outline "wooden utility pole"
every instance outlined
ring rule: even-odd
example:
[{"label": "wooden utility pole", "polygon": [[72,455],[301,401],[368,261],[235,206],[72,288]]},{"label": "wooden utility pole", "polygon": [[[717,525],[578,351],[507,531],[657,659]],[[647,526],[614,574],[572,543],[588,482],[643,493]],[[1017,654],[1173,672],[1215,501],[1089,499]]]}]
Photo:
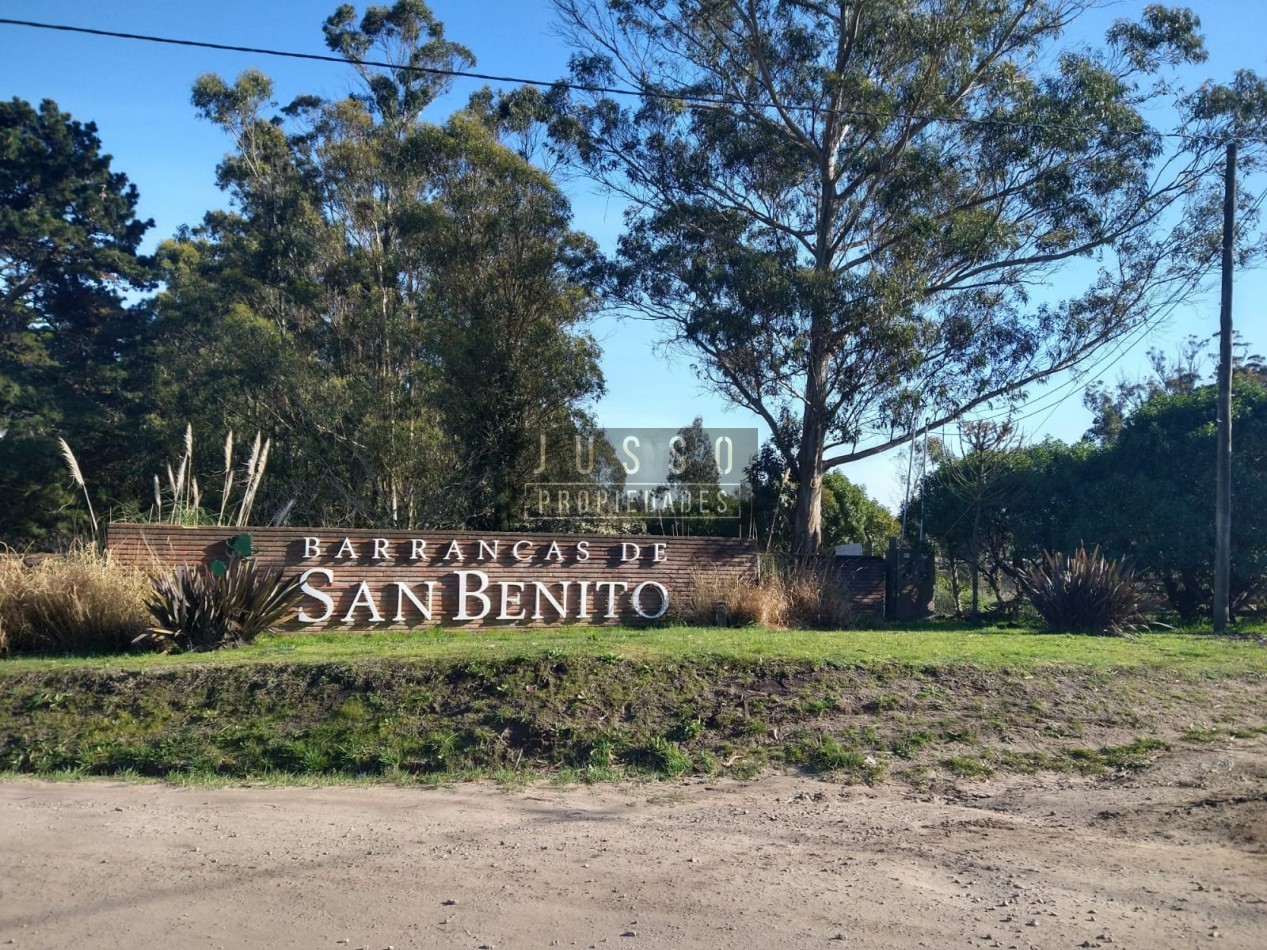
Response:
[{"label": "wooden utility pole", "polygon": [[1220,350],[1218,370],[1216,528],[1216,537],[1213,623],[1215,632],[1225,632],[1229,619],[1231,513],[1232,334],[1233,264],[1236,186],[1237,143],[1231,142],[1227,145],[1222,255],[1222,285],[1220,319]]}]

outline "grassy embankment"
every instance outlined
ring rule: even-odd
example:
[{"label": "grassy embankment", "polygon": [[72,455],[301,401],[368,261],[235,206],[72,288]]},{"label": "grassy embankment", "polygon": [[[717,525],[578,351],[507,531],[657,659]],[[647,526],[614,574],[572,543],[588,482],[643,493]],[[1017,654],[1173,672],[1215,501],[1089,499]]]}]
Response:
[{"label": "grassy embankment", "polygon": [[490,776],[513,782],[545,775],[566,781],[700,774],[750,777],[766,767],[801,767],[866,782],[890,776],[916,783],[1005,771],[1072,770],[1091,773],[1140,767],[1178,743],[1244,740],[1267,733],[1267,648],[1260,639],[1219,639],[1198,634],[1153,634],[1131,639],[1046,635],[1028,631],[942,628],[832,632],[669,628],[648,630],[431,631],[408,634],[276,636],[240,650],[195,655],[28,658],[0,660],[0,770],[47,775],[137,775],[198,780],[341,781],[359,778],[412,783]]}]

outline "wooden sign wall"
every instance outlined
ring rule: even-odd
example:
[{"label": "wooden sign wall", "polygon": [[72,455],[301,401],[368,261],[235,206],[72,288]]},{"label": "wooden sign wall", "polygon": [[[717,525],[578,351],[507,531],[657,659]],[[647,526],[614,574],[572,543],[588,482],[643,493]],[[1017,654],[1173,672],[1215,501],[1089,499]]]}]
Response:
[{"label": "wooden sign wall", "polygon": [[281,626],[296,631],[406,629],[437,624],[477,627],[547,626],[568,623],[593,625],[650,623],[664,616],[675,596],[681,596],[699,573],[719,573],[755,580],[758,568],[755,540],[702,537],[563,535],[485,532],[415,532],[305,528],[186,527],[118,523],[110,525],[106,545],[124,565],[212,563],[229,558],[231,544],[249,545],[256,562],[304,577],[304,592],[295,615]]}]

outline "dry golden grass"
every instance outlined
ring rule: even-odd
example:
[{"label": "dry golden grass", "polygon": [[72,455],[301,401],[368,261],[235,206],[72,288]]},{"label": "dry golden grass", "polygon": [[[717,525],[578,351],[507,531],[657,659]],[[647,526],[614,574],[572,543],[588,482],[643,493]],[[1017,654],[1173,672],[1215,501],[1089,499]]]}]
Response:
[{"label": "dry golden grass", "polygon": [[110,555],[82,546],[64,555],[33,557],[0,551],[0,655],[39,653],[72,653],[117,652],[126,650],[152,623],[145,601],[152,591],[148,573],[119,566]]},{"label": "dry golden grass", "polygon": [[827,564],[790,562],[785,564],[768,563],[763,566],[760,581],[709,571],[693,572],[691,589],[678,594],[671,605],[670,616],[679,622],[705,626],[722,622],[730,626],[757,625],[772,628],[817,629],[840,629],[848,626],[853,617],[845,579]]},{"label": "dry golden grass", "polygon": [[781,626],[805,629],[839,629],[848,627],[853,619],[852,606],[848,590],[848,579],[829,561],[809,563],[789,563],[766,571],[763,577],[770,576],[770,582],[780,590],[784,611]]},{"label": "dry golden grass", "polygon": [[760,625],[771,627],[776,613],[774,600],[769,589],[749,579],[714,571],[698,570],[690,573],[690,586],[685,590],[676,592],[670,606],[669,615],[673,620],[691,625],[702,626],[721,624],[732,626]]}]

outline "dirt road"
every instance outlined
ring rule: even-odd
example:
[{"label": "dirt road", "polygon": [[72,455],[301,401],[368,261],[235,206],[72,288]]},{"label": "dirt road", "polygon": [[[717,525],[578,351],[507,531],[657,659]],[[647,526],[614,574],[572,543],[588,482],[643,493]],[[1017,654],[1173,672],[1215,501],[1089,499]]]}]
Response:
[{"label": "dirt road", "polygon": [[0,784],[0,945],[24,948],[457,948],[581,947],[585,948],[980,947],[1267,948],[1267,739],[1166,755],[1143,773],[1093,779],[1053,776],[936,784],[931,792],[897,786],[845,787],[804,777],[776,776],[755,781],[561,789],[545,785],[514,792],[480,784],[435,791],[377,787],[194,789],[98,782],[68,784],[16,781]]}]

